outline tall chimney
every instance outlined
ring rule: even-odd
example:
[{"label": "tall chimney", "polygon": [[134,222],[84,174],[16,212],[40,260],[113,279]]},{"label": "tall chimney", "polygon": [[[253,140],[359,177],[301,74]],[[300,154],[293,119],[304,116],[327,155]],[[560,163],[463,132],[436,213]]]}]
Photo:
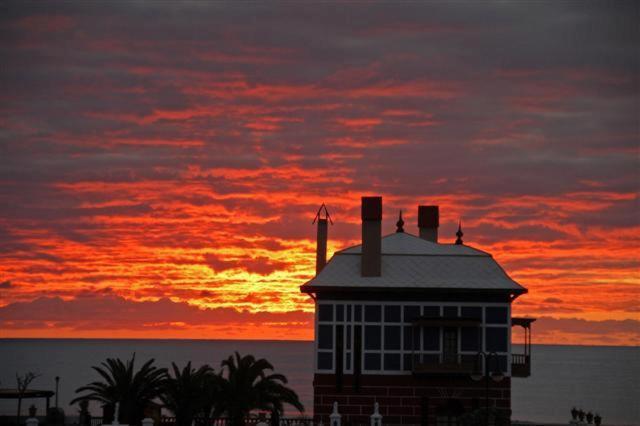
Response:
[{"label": "tall chimney", "polygon": [[374,197],[362,197],[361,211],[362,225],[362,244],[361,267],[361,275],[364,277],[375,277],[381,275],[381,231],[382,209],[382,197],[376,196]]},{"label": "tall chimney", "polygon": [[328,221],[326,218],[318,218],[317,223],[317,239],[316,262],[316,275],[319,274],[326,264],[327,250],[328,223]]},{"label": "tall chimney", "polygon": [[436,243],[438,242],[439,213],[439,206],[426,206],[422,205],[418,207],[418,220],[419,234],[420,238]]},{"label": "tall chimney", "polygon": [[[328,231],[328,221],[333,224],[328,211],[324,203],[320,207],[314,219],[314,224],[317,220],[317,237],[316,260],[316,276],[320,273],[326,264]],[[321,216],[324,210],[324,217]]]}]

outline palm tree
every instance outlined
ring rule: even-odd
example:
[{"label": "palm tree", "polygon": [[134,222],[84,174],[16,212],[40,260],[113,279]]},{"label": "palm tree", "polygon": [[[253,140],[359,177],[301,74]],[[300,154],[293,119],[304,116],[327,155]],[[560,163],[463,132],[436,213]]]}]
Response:
[{"label": "palm tree", "polygon": [[236,351],[235,356],[231,356],[222,362],[222,366],[226,373],[221,382],[220,404],[217,408],[216,414],[226,412],[232,425],[237,426],[244,425],[244,420],[253,409],[268,410],[277,415],[282,413],[284,404],[290,404],[301,412],[305,410],[295,391],[286,386],[287,382],[286,377],[280,374],[266,374],[267,370],[273,371],[273,366],[265,359],[256,359],[251,355],[242,356]]},{"label": "palm tree", "polygon": [[113,408],[117,402],[120,408],[118,418],[119,422],[125,424],[139,424],[143,417],[145,408],[156,398],[161,394],[166,378],[166,369],[153,366],[154,358],[148,361],[134,374],[135,354],[125,363],[119,359],[109,358],[98,366],[91,367],[102,377],[103,381],[95,381],[77,389],[75,393],[90,392],[74,399],[71,404],[85,400],[93,400]]},{"label": "palm tree", "polygon": [[196,370],[191,367],[191,361],[181,371],[175,363],[172,363],[173,373],[173,377],[169,376],[166,381],[162,395],[160,397],[166,408],[173,413],[176,418],[176,426],[191,426],[193,420],[196,415],[201,414],[207,418],[211,411],[211,403],[217,396],[213,394],[217,386],[216,376],[212,368],[207,365],[203,366]]},{"label": "palm tree", "polygon": [[204,398],[205,400],[203,410],[203,425],[209,425],[211,418],[219,412],[218,407],[220,406],[220,402],[222,391],[222,385],[223,379],[220,374],[208,374],[204,379]]}]

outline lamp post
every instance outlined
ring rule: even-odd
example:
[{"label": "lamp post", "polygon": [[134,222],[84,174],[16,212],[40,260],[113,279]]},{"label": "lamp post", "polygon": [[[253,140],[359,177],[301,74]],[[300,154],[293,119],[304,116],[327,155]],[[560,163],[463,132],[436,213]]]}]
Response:
[{"label": "lamp post", "polygon": [[55,378],[56,386],[55,399],[55,403],[56,411],[58,408],[58,400],[59,386],[59,382],[60,378],[61,377],[57,376]]},{"label": "lamp post", "polygon": [[[489,352],[479,351],[476,355],[476,359],[474,371],[471,375],[471,379],[475,381],[485,380],[485,426],[489,426],[489,389],[490,379],[495,382],[499,382],[505,377],[499,367],[499,360],[498,355],[494,352]],[[491,370],[491,362],[493,361],[495,365],[494,370]]]}]

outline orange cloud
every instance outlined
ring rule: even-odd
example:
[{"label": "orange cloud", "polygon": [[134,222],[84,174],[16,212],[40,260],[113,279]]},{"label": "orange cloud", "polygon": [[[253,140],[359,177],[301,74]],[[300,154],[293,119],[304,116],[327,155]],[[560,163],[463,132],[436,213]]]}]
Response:
[{"label": "orange cloud", "polygon": [[[530,17],[561,43],[550,44],[521,26],[503,24],[520,20],[520,8],[492,8],[489,21],[478,25],[473,9],[466,17],[448,15],[446,8],[393,10],[345,5],[358,24],[319,16],[311,22],[296,14],[203,5],[182,7],[179,18],[171,7],[157,6],[153,28],[126,6],[100,8],[41,4],[36,9],[17,3],[1,27],[5,91],[0,108],[0,307],[8,336],[80,336],[265,337],[311,337],[311,302],[297,288],[314,274],[314,212],[325,201],[336,222],[330,229],[330,252],[360,242],[359,196],[370,193],[385,196],[384,232],[393,232],[398,210],[403,209],[407,231],[416,232],[416,204],[440,204],[442,242],[452,242],[461,218],[467,244],[491,252],[512,277],[531,290],[514,303],[514,313],[548,318],[539,322],[538,342],[598,343],[591,326],[617,345],[636,341],[628,326],[639,320],[640,278],[638,206],[637,73],[634,45],[603,33],[611,21],[625,29],[637,26],[623,6],[608,11],[559,7],[552,11],[560,18],[550,23],[542,13]],[[133,318],[134,326],[114,322],[106,316],[92,323],[83,320],[82,302],[98,309],[140,309],[149,315]],[[495,35],[523,42],[504,48],[496,61]],[[15,315],[41,306],[43,314],[36,322]],[[78,315],[61,318],[52,307],[77,310]],[[164,318],[154,312],[159,305],[175,313]],[[567,27],[575,28],[570,39],[563,37]],[[221,314],[221,323],[208,318],[211,313]],[[233,24],[252,21],[251,29]]]}]

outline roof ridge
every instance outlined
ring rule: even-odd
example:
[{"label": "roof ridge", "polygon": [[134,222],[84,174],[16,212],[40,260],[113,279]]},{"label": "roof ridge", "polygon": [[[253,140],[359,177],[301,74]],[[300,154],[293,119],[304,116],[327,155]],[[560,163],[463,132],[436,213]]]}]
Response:
[{"label": "roof ridge", "polygon": [[[491,254],[468,245],[460,245],[445,243],[443,244],[428,240],[407,232],[399,233],[394,233],[385,234],[381,239],[382,251],[382,255],[423,255],[474,256],[472,255],[481,256],[493,257]],[[355,244],[337,251],[333,254],[353,254],[362,252],[362,244]]]},{"label": "roof ridge", "polygon": [[[427,257],[487,257],[494,258],[491,254],[484,252],[480,250],[468,247],[481,252],[477,254],[473,253],[418,253],[381,253],[381,256],[404,256]],[[335,252],[334,255],[344,255],[361,256],[363,253],[346,253],[339,251],[341,252]]]}]

